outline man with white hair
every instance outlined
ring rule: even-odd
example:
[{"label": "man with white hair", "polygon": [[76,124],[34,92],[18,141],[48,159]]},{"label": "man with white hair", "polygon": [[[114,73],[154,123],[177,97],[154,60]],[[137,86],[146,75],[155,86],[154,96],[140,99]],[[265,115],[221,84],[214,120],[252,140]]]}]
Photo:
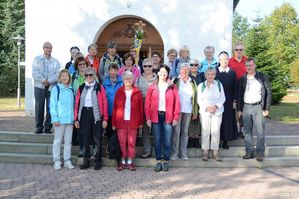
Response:
[{"label": "man with white hair", "polygon": [[[51,129],[52,127],[50,114],[49,110],[49,106],[50,92],[52,87],[57,81],[60,68],[60,65],[57,59],[56,59],[51,56],[53,45],[49,42],[45,42],[43,45],[44,54],[38,56],[34,58],[32,68],[32,76],[34,80],[34,85],[35,107],[35,117],[36,129],[35,134],[47,133],[51,133]],[[44,122],[44,118],[45,100],[46,102],[46,119]]]},{"label": "man with white hair", "polygon": [[174,84],[175,83],[179,91],[180,105],[180,116],[177,124],[174,128],[172,139],[172,153],[170,159],[175,160],[179,157],[179,146],[180,148],[181,158],[186,160],[188,157],[187,153],[188,133],[189,124],[192,116],[192,120],[196,119],[198,114],[198,107],[196,102],[197,96],[197,87],[196,82],[189,77],[189,63],[182,63],[180,66],[180,76],[174,80]]}]

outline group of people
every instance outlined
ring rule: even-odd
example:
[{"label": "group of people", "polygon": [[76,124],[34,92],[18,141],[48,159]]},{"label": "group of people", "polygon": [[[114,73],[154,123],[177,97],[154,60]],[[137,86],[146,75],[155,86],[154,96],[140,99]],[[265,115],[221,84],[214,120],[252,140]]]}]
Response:
[{"label": "group of people", "polygon": [[[74,168],[71,161],[71,151],[73,132],[78,135],[80,150],[79,156],[83,157],[83,163],[79,169],[88,169],[91,164],[91,155],[90,146],[93,145],[95,162],[94,169],[99,170],[102,165],[102,139],[104,128],[108,139],[116,132],[121,150],[121,158],[117,166],[118,172],[127,169],[133,171],[137,170],[134,164],[136,140],[141,130],[144,149],[141,159],[151,157],[152,146],[151,133],[154,138],[154,149],[157,162],[155,168],[156,172],[169,170],[168,160],[188,159],[188,148],[202,148],[202,161],[208,161],[209,157],[221,162],[219,147],[229,149],[229,141],[245,136],[245,145],[246,153],[242,158],[249,159],[256,157],[257,161],[263,161],[265,149],[265,118],[268,117],[271,103],[271,87],[267,75],[256,71],[256,66],[254,58],[248,58],[243,55],[244,47],[243,43],[236,43],[233,48],[234,55],[231,59],[226,51],[219,52],[218,60],[214,57],[215,50],[213,46],[208,46],[204,49],[205,59],[200,62],[196,59],[191,59],[189,49],[185,44],[179,51],[172,49],[167,51],[168,63],[161,64],[161,56],[160,52],[154,52],[140,63],[135,63],[136,57],[136,50],[132,48],[121,58],[117,53],[117,44],[113,41],[109,41],[107,45],[107,51],[100,60],[97,56],[97,44],[89,44],[87,57],[83,55],[78,47],[74,46],[70,49],[71,61],[66,64],[65,69],[60,70],[59,62],[51,56],[52,44],[46,41],[43,46],[44,54],[36,57],[33,62],[33,69],[35,104],[36,134],[45,133],[51,133],[52,125],[54,129],[53,154],[54,168],[61,169],[60,150],[62,140],[64,140],[64,166],[70,169]],[[256,151],[253,142],[253,126],[257,133]],[[45,101],[47,111],[45,121],[44,116]]]}]

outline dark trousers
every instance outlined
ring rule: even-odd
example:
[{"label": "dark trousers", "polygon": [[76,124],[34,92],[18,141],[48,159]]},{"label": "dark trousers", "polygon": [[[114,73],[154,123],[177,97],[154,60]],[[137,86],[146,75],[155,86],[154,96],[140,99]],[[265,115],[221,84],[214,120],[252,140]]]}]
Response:
[{"label": "dark trousers", "polygon": [[103,133],[102,124],[102,120],[95,122],[92,109],[88,109],[84,108],[82,110],[81,116],[79,133],[81,136],[83,143],[83,153],[84,163],[89,163],[91,157],[90,150],[90,149],[91,138],[96,148],[96,152],[95,161],[96,165],[101,165],[102,155],[102,131]]},{"label": "dark trousers", "polygon": [[108,124],[106,130],[107,135],[108,139],[108,141],[114,132],[115,134],[115,132],[112,128],[112,118],[110,115],[108,118]]},{"label": "dark trousers", "polygon": [[[46,87],[43,89],[35,87],[34,86],[35,105],[35,117],[36,129],[36,133],[41,133],[44,131],[43,130],[48,133],[51,129],[52,127],[50,113],[49,106],[50,94],[49,87]],[[46,103],[46,119],[44,123],[44,117],[45,101]]]}]

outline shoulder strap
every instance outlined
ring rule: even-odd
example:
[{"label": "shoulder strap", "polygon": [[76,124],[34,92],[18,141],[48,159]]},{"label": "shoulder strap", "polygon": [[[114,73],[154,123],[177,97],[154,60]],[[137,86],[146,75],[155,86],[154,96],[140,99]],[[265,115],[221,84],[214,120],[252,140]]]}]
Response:
[{"label": "shoulder strap", "polygon": [[[216,80],[219,92],[221,92],[221,86],[220,81],[216,79],[215,82]],[[202,85],[202,92],[204,92],[204,89],[205,91],[206,86],[205,82],[203,82]]]},{"label": "shoulder strap", "polygon": [[72,75],[72,81],[73,83],[76,78],[76,73],[78,72],[74,72]]},{"label": "shoulder strap", "polygon": [[179,59],[176,59],[175,62],[175,69],[176,71],[179,61]]},{"label": "shoulder strap", "polygon": [[61,88],[57,85],[56,84],[57,92],[57,101],[59,101],[60,89]]}]

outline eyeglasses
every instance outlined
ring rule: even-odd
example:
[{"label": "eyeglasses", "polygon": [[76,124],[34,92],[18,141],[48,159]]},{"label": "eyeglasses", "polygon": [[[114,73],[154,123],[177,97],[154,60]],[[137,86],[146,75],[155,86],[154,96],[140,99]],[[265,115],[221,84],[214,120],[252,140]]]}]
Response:
[{"label": "eyeglasses", "polygon": [[143,65],[143,68],[148,68],[152,67],[152,65]]},{"label": "eyeglasses", "polygon": [[235,49],[235,51],[243,51],[243,49]]},{"label": "eyeglasses", "polygon": [[85,77],[93,77],[93,74],[85,74]]},{"label": "eyeglasses", "polygon": [[191,67],[195,66],[195,67],[199,65],[197,64],[190,64]]},{"label": "eyeglasses", "polygon": [[79,66],[86,66],[86,63],[81,63],[79,64],[77,65]]},{"label": "eyeglasses", "polygon": [[43,47],[47,49],[52,49],[52,47],[48,46]]}]

